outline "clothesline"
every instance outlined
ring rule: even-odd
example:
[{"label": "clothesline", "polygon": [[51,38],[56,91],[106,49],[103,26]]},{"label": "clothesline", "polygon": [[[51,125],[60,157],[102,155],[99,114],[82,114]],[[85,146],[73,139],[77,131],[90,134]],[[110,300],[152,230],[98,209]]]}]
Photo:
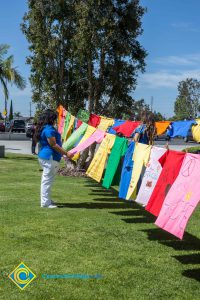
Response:
[{"label": "clothesline", "polygon": [[[141,123],[137,121],[128,121],[116,119],[108,118],[103,116],[99,116],[95,114],[89,114],[89,112],[84,110],[80,110],[76,118],[70,114],[66,121],[66,123],[72,122],[76,121],[76,125],[75,129],[79,128],[83,121],[89,125],[112,134],[117,134],[129,138],[134,131],[134,129]],[[182,136],[183,138],[187,137],[190,129],[192,133],[193,138],[196,142],[200,142],[200,118],[195,120],[173,121],[161,121],[155,122],[156,127],[158,136],[163,134],[167,131],[168,136],[171,138],[178,136]],[[59,119],[61,119],[65,116],[66,110],[60,105],[57,110],[59,114]],[[64,130],[63,139],[68,138],[65,135],[66,132]],[[71,115],[72,120],[70,119],[70,115]]]},{"label": "clothesline", "polygon": [[[119,185],[119,197],[127,200],[132,199],[141,204],[151,213],[155,215],[157,219],[155,224],[182,239],[187,222],[199,202],[200,197],[200,193],[197,189],[197,181],[200,176],[200,155],[192,154],[176,151],[168,150],[154,146],[131,142],[128,144],[127,138],[118,136],[101,130],[112,125],[113,120],[108,118],[103,117],[97,122],[96,116],[88,119],[92,119],[98,124],[96,128],[82,121],[79,127],[74,125],[79,121],[64,109],[61,117],[60,115],[58,126],[62,134],[66,135],[63,147],[76,155],[72,158],[75,160],[79,159],[80,152],[87,148],[94,143],[99,143],[100,145],[94,156],[86,174],[98,182],[102,179],[105,168],[105,173],[102,184],[105,188],[109,188],[116,180]],[[120,168],[120,164],[121,158],[124,158],[122,170]],[[145,168],[143,179],[141,176],[143,168]],[[138,184],[141,177],[142,179],[140,186]]]}]

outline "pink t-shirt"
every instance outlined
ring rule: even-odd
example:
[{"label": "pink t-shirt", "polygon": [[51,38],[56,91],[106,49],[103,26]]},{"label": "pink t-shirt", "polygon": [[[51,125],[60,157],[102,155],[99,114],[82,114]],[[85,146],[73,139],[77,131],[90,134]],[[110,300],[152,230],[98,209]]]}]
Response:
[{"label": "pink t-shirt", "polygon": [[198,184],[200,176],[200,154],[186,154],[178,176],[175,181],[168,193],[164,201],[162,208],[158,217],[155,223],[158,226],[174,235],[179,238],[182,239],[187,222],[200,200],[200,189]]},{"label": "pink t-shirt", "polygon": [[75,154],[78,152],[80,152],[84,150],[90,146],[95,142],[100,144],[103,139],[106,133],[98,129],[89,137],[89,138],[82,143],[81,143],[71,150],[68,152],[74,155]]}]

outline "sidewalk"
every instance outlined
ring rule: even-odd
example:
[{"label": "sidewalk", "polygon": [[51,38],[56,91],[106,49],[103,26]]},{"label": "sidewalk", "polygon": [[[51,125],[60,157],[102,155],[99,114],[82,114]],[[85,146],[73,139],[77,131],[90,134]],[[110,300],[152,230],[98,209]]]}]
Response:
[{"label": "sidewalk", "polygon": [[5,152],[8,153],[26,154],[32,154],[31,151],[31,140],[27,141],[4,141],[0,140],[0,145],[4,145],[5,147]]}]

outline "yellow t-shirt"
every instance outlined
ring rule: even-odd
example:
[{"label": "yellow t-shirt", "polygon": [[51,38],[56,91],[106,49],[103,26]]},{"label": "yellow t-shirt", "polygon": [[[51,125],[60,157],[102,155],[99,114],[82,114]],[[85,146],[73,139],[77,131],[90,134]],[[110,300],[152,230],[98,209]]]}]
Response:
[{"label": "yellow t-shirt", "polygon": [[103,131],[105,131],[111,126],[114,124],[114,119],[108,118],[101,116],[101,120],[100,123],[97,128]]},{"label": "yellow t-shirt", "polygon": [[88,176],[92,178],[98,182],[102,181],[101,180],[108,154],[110,154],[112,148],[114,144],[116,136],[108,133],[107,132],[106,136],[101,143],[99,147],[99,148],[95,154],[91,163],[86,173]]},{"label": "yellow t-shirt", "polygon": [[139,143],[136,143],[135,148],[133,154],[133,160],[134,162],[132,174],[130,184],[126,198],[127,200],[130,199],[136,187],[142,171],[143,166],[146,166],[149,160],[152,146],[150,145],[143,144]]},{"label": "yellow t-shirt", "polygon": [[196,142],[200,142],[200,119],[196,119],[197,125],[193,125],[192,128],[192,134],[193,138]]}]

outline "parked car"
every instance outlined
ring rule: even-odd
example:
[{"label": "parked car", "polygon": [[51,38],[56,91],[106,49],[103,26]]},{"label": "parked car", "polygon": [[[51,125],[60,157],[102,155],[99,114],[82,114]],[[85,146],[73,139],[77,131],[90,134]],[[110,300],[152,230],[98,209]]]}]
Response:
[{"label": "parked car", "polygon": [[26,133],[27,131],[27,130],[31,129],[33,125],[33,123],[26,123]]},{"label": "parked car", "polygon": [[26,129],[26,137],[31,138],[33,137],[35,130],[35,126],[37,125],[34,124],[30,124],[32,125],[27,128],[29,129]]},{"label": "parked car", "polygon": [[3,122],[0,122],[0,132],[5,132],[5,126]]},{"label": "parked car", "polygon": [[17,119],[19,120],[13,120],[11,127],[11,132],[24,132],[25,134],[25,121],[23,120]]},{"label": "parked car", "polygon": [[155,138],[156,141],[162,141],[163,140],[170,141],[170,135],[169,137],[168,132],[165,132],[165,133],[161,135],[157,135]]}]

